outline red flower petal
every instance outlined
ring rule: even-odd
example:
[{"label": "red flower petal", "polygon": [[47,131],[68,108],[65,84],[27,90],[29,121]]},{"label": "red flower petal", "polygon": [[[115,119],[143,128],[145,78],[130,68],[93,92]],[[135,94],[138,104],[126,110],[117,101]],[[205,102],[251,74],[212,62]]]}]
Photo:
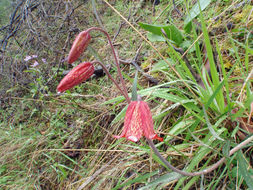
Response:
[{"label": "red flower petal", "polygon": [[131,141],[136,142],[144,135],[146,138],[153,139],[157,139],[161,141],[163,141],[163,139],[157,136],[154,131],[153,124],[152,115],[150,110],[146,102],[142,101],[132,101],[129,105],[127,109],[125,118],[123,131],[121,135],[119,136],[114,136],[115,138],[119,138],[124,137]]},{"label": "red flower petal", "polygon": [[57,88],[58,93],[59,92],[63,92],[81,83],[91,77],[91,76],[94,72],[94,66],[89,62],[84,62],[73,68],[61,81]]},{"label": "red flower petal", "polygon": [[138,120],[139,116],[138,109],[139,109],[139,105],[137,101],[132,101],[129,105],[127,109],[125,118],[124,122],[124,126],[122,134],[119,136],[115,136],[115,138],[119,138],[124,137],[131,141],[136,142],[142,137],[143,131],[140,125],[140,122],[132,122]]},{"label": "red flower petal", "polygon": [[84,31],[80,33],[79,33],[77,37],[75,39],[75,41],[74,41],[68,57],[68,63],[70,64],[77,60],[83,52],[87,47],[91,40],[91,36],[90,36],[89,32]]}]

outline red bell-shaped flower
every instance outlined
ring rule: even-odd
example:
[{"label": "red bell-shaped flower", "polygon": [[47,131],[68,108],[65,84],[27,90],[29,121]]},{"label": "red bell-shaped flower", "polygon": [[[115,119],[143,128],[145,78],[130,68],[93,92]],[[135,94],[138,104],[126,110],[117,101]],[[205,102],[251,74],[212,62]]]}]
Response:
[{"label": "red bell-shaped flower", "polygon": [[69,54],[68,59],[68,63],[70,64],[77,60],[87,47],[91,40],[91,36],[90,36],[89,32],[83,31],[82,32],[78,34],[78,35],[75,39]]},{"label": "red bell-shaped flower", "polygon": [[137,142],[143,135],[147,138],[152,139],[157,139],[163,142],[163,138],[159,137],[158,136],[154,131],[154,127],[152,117],[152,115],[147,103],[143,101],[132,101],[129,105],[127,109],[125,118],[124,122],[124,126],[122,134],[119,136],[114,136],[115,138],[119,138],[124,137],[129,140],[135,142]]},{"label": "red bell-shaped flower", "polygon": [[63,92],[81,83],[91,77],[94,72],[94,65],[89,62],[84,62],[73,68],[61,81],[57,88],[58,93],[59,92]]}]

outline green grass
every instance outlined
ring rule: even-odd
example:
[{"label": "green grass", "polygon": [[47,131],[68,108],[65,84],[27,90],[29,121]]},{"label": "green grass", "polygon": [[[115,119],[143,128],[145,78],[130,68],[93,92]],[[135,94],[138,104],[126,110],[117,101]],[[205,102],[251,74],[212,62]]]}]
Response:
[{"label": "green grass", "polygon": [[11,7],[10,6],[10,2],[7,0],[2,0],[0,3],[0,26],[7,24],[8,19]]},{"label": "green grass", "polygon": [[[33,64],[22,61],[26,55],[38,55],[39,66],[36,71],[28,67],[16,83],[10,82],[5,98],[4,106],[0,109],[0,187],[4,189],[76,189],[83,185],[85,189],[238,189],[252,189],[252,143],[237,153],[227,158],[226,162],[214,171],[202,177],[182,177],[166,168],[156,155],[155,156],[143,138],[137,143],[114,139],[112,135],[119,135],[122,129],[127,103],[107,77],[93,78],[59,96],[55,90],[57,85],[63,76],[63,71],[70,69],[65,62],[60,64],[60,60],[66,57],[76,34],[68,31],[75,26],[82,30],[99,25],[93,14],[91,2],[78,7],[71,16],[69,25],[56,16],[53,27],[45,24],[51,19],[43,16],[40,26],[33,22],[34,29],[40,32],[46,46],[42,44],[35,34],[30,34],[26,21],[23,25],[23,33],[18,35],[15,39],[11,38],[8,49],[10,55],[20,55],[12,57],[18,64]],[[134,57],[138,48],[142,45],[139,61],[143,70],[159,80],[159,85],[153,85],[139,72],[138,92],[151,108],[157,133],[164,138],[164,142],[155,142],[162,155],[175,167],[190,172],[206,169],[223,157],[227,157],[229,151],[250,134],[250,126],[247,122],[252,101],[252,77],[249,76],[253,68],[252,43],[252,5],[248,4],[243,8],[233,8],[239,1],[227,1],[211,2],[193,19],[191,33],[185,29],[186,13],[191,14],[194,2],[176,1],[177,7],[185,16],[181,18],[173,8],[172,1],[161,1],[153,15],[151,1],[144,4],[142,8],[135,9],[132,7],[138,7],[138,2],[125,3],[121,1],[116,1],[113,5],[124,17],[128,18],[129,8],[133,9],[129,20],[144,36],[152,40],[155,50],[132,28],[125,22],[114,43],[120,59],[128,60]],[[97,2],[97,10],[104,26],[111,36],[115,34],[121,22],[120,16],[103,3]],[[169,36],[157,32],[155,38],[145,30],[152,32],[154,28],[140,28],[139,22],[158,25],[173,24],[183,37],[175,44]],[[94,32],[91,46],[99,53],[106,64],[112,63],[112,54],[103,36]],[[130,96],[135,70],[132,65],[122,64]],[[190,64],[203,83],[196,81],[181,54],[175,51],[172,46],[183,49]],[[95,58],[87,50],[79,61],[90,61]],[[57,15],[66,15],[65,8],[60,6],[57,12],[51,13]],[[204,68],[203,63],[208,60],[210,67],[210,76]],[[22,48],[16,46],[15,40],[26,43]],[[232,29],[228,30],[225,26],[230,22],[234,23]],[[42,64],[42,58],[47,58],[48,64]],[[215,21],[212,19],[221,14],[220,20]],[[112,69],[112,74],[115,78],[118,74]],[[71,6],[76,7],[80,4],[75,2]],[[40,7],[32,13],[38,14]],[[56,6],[54,2],[50,2],[52,7]],[[59,28],[64,23],[65,28]]]}]

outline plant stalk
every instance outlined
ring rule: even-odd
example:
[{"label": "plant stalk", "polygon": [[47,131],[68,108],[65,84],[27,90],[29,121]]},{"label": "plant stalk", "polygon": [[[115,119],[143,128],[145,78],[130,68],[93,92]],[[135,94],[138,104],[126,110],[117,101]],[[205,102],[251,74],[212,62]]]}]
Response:
[{"label": "plant stalk", "polygon": [[[121,93],[121,94],[126,98],[127,102],[129,97],[125,95],[124,91],[123,91],[115,80],[109,72],[105,65],[99,61],[93,61],[92,64],[93,64],[97,63],[102,66],[103,69],[109,78],[114,83]],[[130,103],[129,101],[128,103]]]},{"label": "plant stalk", "polygon": [[120,79],[123,89],[125,95],[124,96],[129,104],[131,101],[128,95],[127,89],[125,83],[124,79],[123,78],[122,73],[120,68],[118,59],[116,55],[116,53],[110,38],[109,34],[104,30],[100,28],[96,27],[91,27],[93,28],[90,28],[86,31],[89,32],[93,30],[96,30],[101,32],[105,34],[108,40],[109,44],[111,47],[115,61],[118,72]]},{"label": "plant stalk", "polygon": [[[203,175],[209,173],[219,167],[226,159],[224,156],[222,159],[219,160],[219,161],[208,168],[198,172],[186,172],[178,169],[173,166],[161,155],[159,151],[155,146],[152,140],[147,138],[146,138],[150,146],[154,152],[165,165],[173,171],[185,176],[196,176]],[[232,155],[239,150],[252,141],[253,141],[253,135],[247,139],[236,146],[232,149],[230,150],[229,155],[230,156]]]}]

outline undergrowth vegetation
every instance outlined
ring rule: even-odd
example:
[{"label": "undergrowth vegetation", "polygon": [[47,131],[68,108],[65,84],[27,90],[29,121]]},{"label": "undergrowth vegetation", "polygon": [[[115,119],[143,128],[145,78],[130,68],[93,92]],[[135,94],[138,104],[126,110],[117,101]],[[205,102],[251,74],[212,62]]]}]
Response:
[{"label": "undergrowth vegetation", "polygon": [[[252,140],[235,152],[230,151],[253,136],[253,96],[252,92],[253,68],[253,8],[252,1],[201,0],[197,1],[178,0],[174,1],[106,1],[102,0],[82,1],[46,1],[26,0],[3,4],[1,16],[11,15],[8,22],[0,20],[1,53],[0,92],[0,185],[1,189],[159,189],[253,189],[253,171]],[[152,112],[156,133],[163,138],[164,142],[154,141],[161,154],[176,168],[189,172],[205,170],[223,158],[225,162],[208,174],[193,177],[183,176],[171,171],[153,152],[144,138],[135,143],[122,139],[116,139],[112,136],[121,134],[127,103],[99,66],[95,67],[95,73],[89,80],[61,94],[56,92],[56,88],[60,81],[77,63],[70,65],[65,62],[76,34],[93,26],[104,28],[110,35],[117,52],[130,97],[135,71],[139,70],[137,91],[148,104]],[[117,71],[113,66],[113,56],[106,39],[99,33],[95,32],[88,48],[77,62],[100,60],[107,66],[113,76],[118,79]]]}]

